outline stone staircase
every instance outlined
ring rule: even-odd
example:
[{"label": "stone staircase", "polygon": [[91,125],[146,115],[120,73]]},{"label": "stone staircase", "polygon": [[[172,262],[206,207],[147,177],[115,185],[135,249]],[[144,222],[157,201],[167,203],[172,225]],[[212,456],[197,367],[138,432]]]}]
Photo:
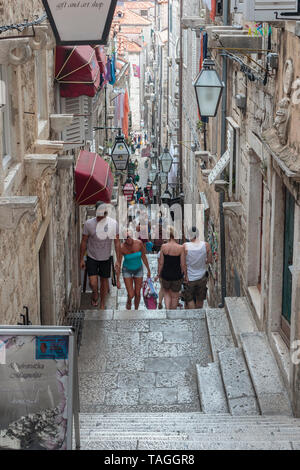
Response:
[{"label": "stone staircase", "polygon": [[[204,367],[197,365],[198,383],[202,409],[214,413],[227,411],[234,415],[279,415],[292,416],[292,410],[289,398],[279,369],[265,333],[258,332],[245,298],[226,298],[225,303],[225,309],[206,309],[206,316],[214,363]],[[214,384],[213,390],[208,384]]]},{"label": "stone staircase", "polygon": [[[169,450],[226,449],[285,450],[300,449],[300,420],[293,417],[290,401],[265,333],[258,332],[245,298],[227,298],[224,309],[207,308],[200,310],[146,310],[142,299],[139,311],[125,311],[126,292],[123,284],[118,293],[113,287],[108,311],[85,310],[84,323],[79,361],[80,396],[81,400],[80,427],[82,449],[132,450],[136,449]],[[149,258],[152,273],[156,273],[157,259],[151,254]]]},{"label": "stone staircase", "polygon": [[194,412],[195,413],[137,413],[81,414],[80,419],[82,449],[106,450],[300,450],[300,425],[299,420],[282,416],[262,417],[245,416],[237,418],[228,414],[213,415]]}]

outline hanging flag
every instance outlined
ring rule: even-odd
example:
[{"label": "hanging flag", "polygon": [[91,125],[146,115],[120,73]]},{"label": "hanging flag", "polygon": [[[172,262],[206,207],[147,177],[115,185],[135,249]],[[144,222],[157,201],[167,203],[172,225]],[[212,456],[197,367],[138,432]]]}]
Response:
[{"label": "hanging flag", "polygon": [[133,64],[133,69],[134,77],[139,78],[140,78],[140,67],[137,65]]},{"label": "hanging flag", "polygon": [[110,82],[112,78],[111,75],[111,60],[108,56],[107,58],[106,69],[106,77],[105,77],[108,83],[109,82]]},{"label": "hanging flag", "polygon": [[111,58],[111,64],[110,62],[111,71],[111,80],[108,82],[112,85],[114,85],[114,84],[116,80],[115,71],[116,73],[115,64],[115,54],[114,52]]},{"label": "hanging flag", "polygon": [[211,0],[211,6],[210,19],[213,21],[215,21],[216,11],[216,0]]}]

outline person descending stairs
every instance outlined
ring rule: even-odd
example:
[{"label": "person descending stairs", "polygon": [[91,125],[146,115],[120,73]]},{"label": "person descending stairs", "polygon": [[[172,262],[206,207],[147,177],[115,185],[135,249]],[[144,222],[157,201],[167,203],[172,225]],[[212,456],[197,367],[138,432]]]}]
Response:
[{"label": "person descending stairs", "polygon": [[[227,298],[224,308],[209,308],[206,304],[203,309],[147,310],[142,298],[138,310],[126,310],[127,292],[122,278],[121,289],[111,288],[107,310],[84,310],[84,317],[79,359],[80,417],[81,449],[150,450],[195,450],[200,449],[267,450],[300,449],[300,419],[294,418],[288,394],[265,334],[257,331],[246,298]],[[151,273],[157,273],[157,255],[147,255]],[[242,320],[242,326],[236,320],[239,316]],[[159,281],[154,285],[159,291]]]}]

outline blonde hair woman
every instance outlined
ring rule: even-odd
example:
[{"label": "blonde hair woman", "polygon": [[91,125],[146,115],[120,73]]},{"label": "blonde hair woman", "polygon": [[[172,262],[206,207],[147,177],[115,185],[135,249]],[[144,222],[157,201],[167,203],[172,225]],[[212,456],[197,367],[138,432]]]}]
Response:
[{"label": "blonde hair woman", "polygon": [[166,309],[177,309],[181,288],[182,282],[187,280],[187,274],[185,256],[185,251],[183,246],[177,243],[176,236],[173,226],[168,228],[169,236],[169,241],[162,245],[158,265],[158,273],[157,278],[161,278],[161,282],[164,293],[164,298]]}]

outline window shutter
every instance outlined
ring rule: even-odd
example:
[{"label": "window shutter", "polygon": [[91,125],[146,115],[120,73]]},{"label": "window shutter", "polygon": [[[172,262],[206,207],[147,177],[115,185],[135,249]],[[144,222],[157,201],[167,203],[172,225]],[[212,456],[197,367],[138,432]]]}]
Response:
[{"label": "window shutter", "polygon": [[82,114],[81,107],[81,97],[74,98],[61,98],[62,112],[66,114],[75,114],[72,124],[65,129],[62,134],[63,141],[70,143],[64,146],[67,149],[71,149],[81,147],[84,143],[85,137],[84,126],[84,122],[83,118],[78,115]]},{"label": "window shutter", "polygon": [[192,78],[195,79],[197,75],[197,39],[196,34],[197,33],[193,32],[193,36],[192,55]]},{"label": "window shutter", "polygon": [[245,0],[245,11],[244,9],[245,18],[250,21],[263,21],[267,22],[272,21],[295,20],[300,20],[299,5],[299,0],[282,0],[278,1],[264,0]]},{"label": "window shutter", "polygon": [[87,96],[82,96],[82,104],[83,114],[85,115],[84,119],[85,135],[85,140],[92,140],[92,98],[91,98]]},{"label": "window shutter", "polygon": [[65,146],[66,149],[74,149],[83,146],[86,140],[92,140],[92,98],[84,96],[73,98],[61,98],[61,102],[62,112],[66,114],[75,114],[72,124],[63,131],[62,136],[64,142],[70,143]]}]

